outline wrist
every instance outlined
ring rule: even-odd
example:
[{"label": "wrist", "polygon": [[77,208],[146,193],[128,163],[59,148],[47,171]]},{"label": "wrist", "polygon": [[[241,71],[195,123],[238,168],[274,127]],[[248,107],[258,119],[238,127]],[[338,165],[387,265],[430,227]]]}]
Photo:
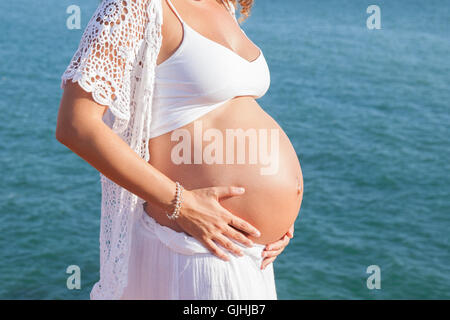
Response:
[{"label": "wrist", "polygon": [[176,184],[175,193],[173,200],[172,199],[173,210],[165,212],[167,217],[171,220],[174,220],[178,218],[180,213],[181,207],[183,203],[183,194],[184,188],[178,181],[174,184]]},{"label": "wrist", "polygon": [[144,204],[144,208],[147,206],[150,210],[154,209],[159,211],[162,215],[165,212],[169,213],[173,212],[174,208],[174,201],[176,194],[176,182],[168,179],[167,183],[161,183],[157,193],[153,194],[151,199],[148,199]]},{"label": "wrist", "polygon": [[179,217],[185,216],[190,212],[192,212],[192,210],[195,206],[196,201],[196,197],[195,193],[189,190],[184,189],[183,192],[183,200],[179,213]]}]

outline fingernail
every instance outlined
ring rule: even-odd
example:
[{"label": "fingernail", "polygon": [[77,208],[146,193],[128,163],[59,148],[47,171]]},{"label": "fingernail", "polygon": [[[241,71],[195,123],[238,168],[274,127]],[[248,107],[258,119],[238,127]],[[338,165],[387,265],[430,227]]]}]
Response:
[{"label": "fingernail", "polygon": [[241,187],[237,187],[236,190],[237,193],[242,194],[245,192],[245,188]]}]

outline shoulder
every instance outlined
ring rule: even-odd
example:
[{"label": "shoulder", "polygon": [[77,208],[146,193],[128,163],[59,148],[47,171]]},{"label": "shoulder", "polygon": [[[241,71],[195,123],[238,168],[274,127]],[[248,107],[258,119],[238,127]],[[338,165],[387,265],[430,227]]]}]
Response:
[{"label": "shoulder", "polygon": [[103,0],[98,6],[86,28],[84,36],[85,40],[93,40],[107,44],[114,45],[118,45],[118,48],[123,47],[136,47],[139,41],[145,38],[149,40],[158,33],[158,29],[162,23],[162,13],[161,0]]},{"label": "shoulder", "polygon": [[148,22],[151,18],[156,19],[162,15],[162,6],[161,4],[162,0],[103,0],[97,8],[91,21],[92,22],[94,21],[105,26],[115,27],[122,25]]}]

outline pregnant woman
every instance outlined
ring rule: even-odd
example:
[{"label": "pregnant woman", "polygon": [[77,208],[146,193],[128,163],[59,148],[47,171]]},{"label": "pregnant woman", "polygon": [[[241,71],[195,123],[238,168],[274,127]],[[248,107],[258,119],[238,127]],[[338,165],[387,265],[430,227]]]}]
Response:
[{"label": "pregnant woman", "polygon": [[[104,0],[91,19],[84,33],[78,49],[62,78],[63,95],[58,116],[56,138],[100,171],[102,186],[102,214],[100,238],[100,279],[91,292],[91,299],[277,299],[272,262],[293,236],[293,226],[299,212],[303,193],[303,179],[296,153],[284,131],[255,101],[268,91],[270,83],[269,69],[261,49],[246,36],[235,16],[236,0]],[[241,13],[247,17],[253,1],[240,0]]]}]

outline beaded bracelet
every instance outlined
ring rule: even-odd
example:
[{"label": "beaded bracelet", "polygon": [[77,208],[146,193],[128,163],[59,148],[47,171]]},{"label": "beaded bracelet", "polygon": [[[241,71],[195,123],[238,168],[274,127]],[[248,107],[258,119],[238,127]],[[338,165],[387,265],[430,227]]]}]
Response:
[{"label": "beaded bracelet", "polygon": [[178,182],[176,182],[176,193],[174,201],[175,203],[175,207],[173,213],[170,215],[166,213],[167,217],[172,220],[173,220],[179,217],[180,210],[181,208],[181,204],[183,199],[182,195],[182,191],[184,190],[183,186]]}]

